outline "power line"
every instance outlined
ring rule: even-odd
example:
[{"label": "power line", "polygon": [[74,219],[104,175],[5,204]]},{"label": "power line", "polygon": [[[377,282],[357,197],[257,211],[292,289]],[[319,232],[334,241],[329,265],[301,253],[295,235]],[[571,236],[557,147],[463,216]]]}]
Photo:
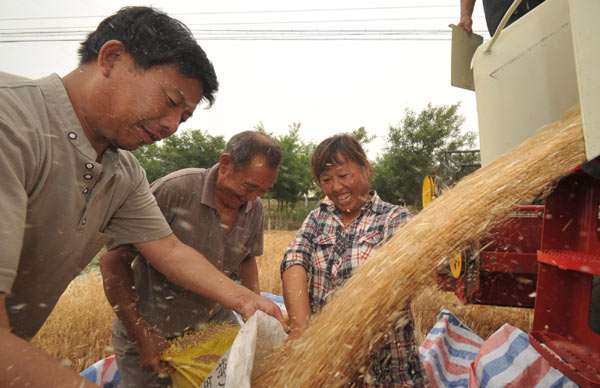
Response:
[{"label": "power line", "polygon": [[[196,29],[190,29],[194,33],[233,33],[256,34],[271,33],[294,34],[312,33],[333,34],[413,34],[417,33],[440,34],[450,34],[451,30],[439,29],[420,29],[416,28],[406,29]],[[50,30],[37,30],[0,32],[0,36],[13,35],[19,35],[28,36],[35,35],[39,36],[48,35],[68,35],[78,33],[83,34],[87,34],[88,30],[48,29]]]},{"label": "power line", "polygon": [[[206,41],[214,40],[217,41],[221,40],[224,41],[450,41],[451,37],[445,38],[423,37],[405,37],[383,38],[347,38],[343,37],[325,38],[316,38],[304,37],[300,38],[284,37],[279,38],[275,37],[264,37],[260,38],[244,37],[200,37],[199,40]],[[7,43],[21,44],[24,43],[55,42],[81,42],[81,39],[24,39],[20,40],[4,40],[0,41],[0,44]]]},{"label": "power line", "polygon": [[[187,23],[186,25],[190,28],[197,26],[244,25],[256,25],[279,24],[305,24],[334,23],[372,22],[389,21],[406,21],[429,20],[439,20],[456,19],[455,15],[451,16],[439,16],[417,17],[382,18],[362,19],[345,19],[323,20],[303,20],[271,21],[249,22],[220,22],[198,23]],[[86,27],[82,26],[62,27],[30,27],[8,28],[0,28],[0,31],[15,30],[28,30],[35,29],[39,30],[48,29],[64,29],[75,28],[84,29],[87,31],[91,31],[96,27]]]},{"label": "power line", "polygon": [[[346,34],[354,33],[369,34],[386,34],[390,33],[399,34],[428,33],[437,34],[449,34],[452,32],[448,29],[426,29],[422,28],[396,29],[389,28],[385,29],[210,29],[194,28],[190,30],[195,33],[255,33],[318,33],[329,34],[333,33]],[[36,34],[42,35],[47,34],[65,34],[78,33],[87,34],[90,30],[82,29],[75,30],[69,29],[54,29],[28,30],[22,31],[14,30],[7,32],[0,32],[1,35]]]},{"label": "power line", "polygon": [[0,40],[0,44],[7,43],[26,43],[47,42],[81,42],[81,39],[17,39],[13,40]]},{"label": "power line", "polygon": [[[297,41],[304,40],[308,41],[321,40],[429,40],[450,40],[451,31],[434,29],[378,30],[324,30],[316,29],[294,30],[241,30],[191,30],[195,38],[202,41],[211,40],[236,40],[253,41],[284,40]],[[60,42],[80,41],[85,37],[84,33],[70,31],[68,32],[51,32],[40,34],[32,33],[12,36],[0,33],[0,43]],[[474,31],[480,33],[484,31]]]},{"label": "power line", "polygon": [[[455,19],[456,15],[448,16],[401,17],[344,19],[307,20],[228,22],[216,22],[187,24],[197,39],[202,40],[364,40],[368,39],[377,40],[447,40],[450,35],[450,30],[416,28],[402,29],[322,29],[318,28],[296,29],[279,29],[235,28],[238,25],[244,26],[312,24],[403,21],[442,20]],[[62,26],[37,27],[0,28],[0,43],[11,43],[77,41],[83,39],[95,27],[77,26],[66,27]],[[303,10],[224,11],[206,12],[189,12],[184,15],[255,13],[348,11],[365,10],[380,10],[418,8],[433,8],[450,7],[446,5],[405,5],[406,6],[307,9]],[[44,17],[42,18],[22,18],[22,20],[59,19],[64,17]],[[230,26],[234,28],[226,28],[209,29],[205,28],[211,26]],[[68,18],[84,19],[90,16],[77,16]]]},{"label": "power line", "polygon": [[312,23],[316,24],[323,23],[337,23],[360,22],[369,22],[392,21],[434,20],[445,19],[457,19],[456,16],[438,16],[434,17],[411,17],[389,18],[358,19],[348,19],[326,20],[319,20],[277,21],[251,22],[217,22],[215,23],[187,24],[188,26],[205,25],[203,26],[212,25],[254,25],[277,24],[301,24]]},{"label": "power line", "polygon": [[[173,14],[173,16],[192,15],[221,15],[244,14],[258,14],[281,13],[312,12],[333,12],[383,10],[400,9],[419,9],[442,8],[456,8],[455,4],[447,5],[441,5],[415,5],[395,6],[373,7],[336,8],[313,9],[269,10],[256,10],[234,11],[216,11],[194,12],[186,12]],[[87,16],[56,16],[34,17],[24,17],[0,18],[0,21],[46,20],[65,19],[103,18],[108,15],[89,15]]]},{"label": "power line", "polygon": [[[320,20],[281,21],[265,22],[231,22],[209,23],[200,23],[188,24],[188,28],[197,31],[199,26],[201,32],[207,30],[200,27],[212,26],[249,25],[282,24],[303,24],[310,23],[314,24],[325,23],[341,23],[393,21],[401,21],[453,19],[451,16],[438,16],[436,17],[421,17],[415,18],[411,17],[399,18],[356,19]],[[76,34],[74,33],[87,34],[94,29],[93,27],[79,26],[66,27],[62,26],[60,27],[34,27],[0,28],[0,36],[36,36],[46,34]],[[250,33],[254,30],[239,30]],[[270,30],[273,32],[279,30]]]},{"label": "power line", "polygon": [[[207,23],[195,23],[187,24],[190,29],[198,29],[195,27],[216,26],[251,25],[286,24],[299,24],[340,23],[370,22],[393,21],[405,21],[428,20],[441,20],[454,19],[454,16],[439,16],[435,17],[412,17],[390,18],[360,19],[317,20],[283,21],[257,22],[229,22]],[[24,35],[28,33],[36,34],[53,33],[64,33],[71,32],[88,34],[95,27],[77,26],[66,27],[62,26],[58,27],[54,26],[48,27],[26,27],[0,28],[0,35]]]},{"label": "power line", "polygon": [[245,11],[227,11],[205,12],[198,12],[180,13],[176,15],[201,15],[205,14],[209,15],[216,14],[245,14],[268,13],[281,13],[304,12],[315,12],[348,11],[358,11],[379,10],[402,9],[444,8],[450,8],[448,7],[456,8],[456,4],[452,4],[448,5],[418,5],[396,6],[368,7],[342,8],[309,9],[281,10],[265,10],[257,11],[253,10]]}]

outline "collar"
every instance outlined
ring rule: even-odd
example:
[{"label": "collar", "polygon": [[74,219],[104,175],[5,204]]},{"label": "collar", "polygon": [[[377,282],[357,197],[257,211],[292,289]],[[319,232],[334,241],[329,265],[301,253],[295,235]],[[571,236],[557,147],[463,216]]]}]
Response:
[{"label": "collar", "polygon": [[[376,213],[381,214],[385,212],[385,204],[383,201],[373,189],[369,193],[371,197],[361,208],[360,215],[369,209]],[[321,209],[333,214],[337,212],[341,212],[330,199],[326,197],[320,204]]]},{"label": "collar", "polygon": [[[53,105],[55,114],[60,121],[60,135],[74,146],[82,154],[88,159],[95,162],[97,154],[91,143],[86,135],[78,118],[64,86],[59,76],[55,73],[36,81],[45,97],[48,104]],[[112,161],[118,158],[118,150],[109,147],[103,154],[103,163],[108,160]]]}]

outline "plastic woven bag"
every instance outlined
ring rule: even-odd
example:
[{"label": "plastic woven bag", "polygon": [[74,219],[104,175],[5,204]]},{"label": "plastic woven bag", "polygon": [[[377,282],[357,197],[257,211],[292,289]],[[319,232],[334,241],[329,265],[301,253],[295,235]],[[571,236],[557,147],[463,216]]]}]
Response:
[{"label": "plastic woven bag", "polygon": [[180,338],[173,340],[170,346],[160,358],[168,363],[176,370],[171,376],[173,384],[173,388],[193,388],[201,386],[221,358],[231,346],[240,328],[239,326],[230,324],[210,324],[204,329],[191,332]]},{"label": "plastic woven bag", "polygon": [[226,369],[224,374],[226,379],[224,385],[218,385],[227,388],[250,388],[250,384],[253,376],[259,373],[268,364],[270,357],[276,348],[284,345],[287,335],[284,331],[280,322],[276,319],[268,315],[261,311],[257,311],[245,324],[240,331],[231,348],[226,360],[221,360],[226,363]]}]

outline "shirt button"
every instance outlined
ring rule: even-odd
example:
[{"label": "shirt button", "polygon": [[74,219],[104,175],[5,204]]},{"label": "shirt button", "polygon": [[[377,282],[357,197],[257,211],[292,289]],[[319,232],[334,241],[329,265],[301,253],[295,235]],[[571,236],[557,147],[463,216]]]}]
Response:
[{"label": "shirt button", "polygon": [[72,140],[78,139],[77,138],[77,134],[73,132],[69,132],[68,134],[68,138]]},{"label": "shirt button", "polygon": [[82,225],[86,225],[87,221],[87,220],[85,217],[82,221]]},{"label": "shirt button", "polygon": [[82,192],[83,194],[87,194],[89,191],[89,187],[88,189],[87,187],[83,189]]},{"label": "shirt button", "polygon": [[89,180],[90,180],[94,177],[92,176],[94,175],[87,173],[83,175],[84,179]]},{"label": "shirt button", "polygon": [[85,167],[90,170],[94,168],[94,165],[91,163],[87,162],[86,164],[85,162]]}]

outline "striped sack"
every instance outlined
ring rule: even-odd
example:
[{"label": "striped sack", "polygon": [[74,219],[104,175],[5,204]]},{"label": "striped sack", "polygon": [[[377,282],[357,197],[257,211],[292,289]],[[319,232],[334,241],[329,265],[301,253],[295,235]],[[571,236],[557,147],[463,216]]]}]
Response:
[{"label": "striped sack", "polygon": [[95,384],[103,388],[114,388],[118,387],[121,380],[121,378],[117,368],[114,355],[110,356],[97,362],[80,373],[80,375]]},{"label": "striped sack", "polygon": [[448,387],[457,388],[461,387],[468,388],[469,384],[470,365],[475,359],[483,340],[449,311],[444,309],[438,317],[438,321],[419,348],[421,359],[432,386],[434,388]]},{"label": "striped sack", "polygon": [[529,335],[517,328],[505,324],[494,333],[482,346],[471,368],[470,375],[470,387],[494,388],[499,387],[514,387],[565,388],[578,387],[570,379],[554,368],[529,344]]}]

